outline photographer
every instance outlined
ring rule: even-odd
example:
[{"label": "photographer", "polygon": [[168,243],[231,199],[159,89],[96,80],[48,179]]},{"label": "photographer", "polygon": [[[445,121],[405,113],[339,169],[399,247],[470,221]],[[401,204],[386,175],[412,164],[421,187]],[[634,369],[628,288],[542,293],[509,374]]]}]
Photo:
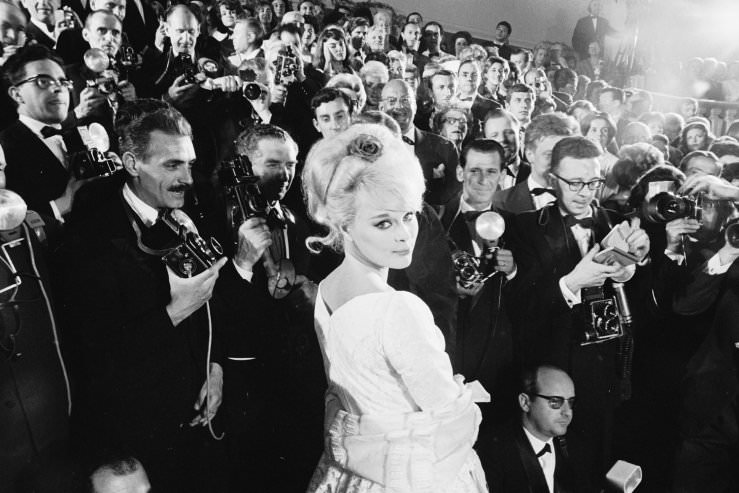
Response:
[{"label": "photographer", "polygon": [[[210,268],[198,265],[193,276],[187,278],[187,267],[195,265],[185,259],[182,244],[206,251],[191,241],[183,244],[183,232],[189,238],[198,233],[207,241],[212,224],[202,220],[202,210],[194,204],[190,193],[193,186],[192,165],[196,158],[189,124],[180,113],[162,100],[137,100],[122,107],[116,122],[124,171],[84,186],[70,218],[68,239],[59,253],[59,264],[64,269],[63,288],[66,328],[74,361],[76,398],[72,418],[78,463],[82,465],[112,451],[127,450],[145,463],[151,482],[164,491],[207,491],[221,475],[223,460],[221,448],[210,436],[221,430],[218,421],[211,423],[218,413],[223,393],[223,356],[224,304],[213,298],[214,287],[243,300],[246,292],[236,268],[249,258],[249,251],[238,247],[233,262],[221,257],[212,241]],[[177,221],[176,234],[170,222]]]},{"label": "photographer", "polygon": [[[628,330],[612,332],[612,322],[605,326],[610,314],[597,315],[598,306],[610,306],[616,314],[622,309],[620,300],[609,293],[613,282],[627,282],[634,274],[636,267],[633,263],[643,261],[649,250],[649,240],[638,219],[623,223],[612,213],[593,204],[597,191],[602,185],[599,158],[602,153],[598,146],[581,136],[563,138],[553,147],[549,182],[558,200],[538,211],[525,212],[513,218],[508,226],[510,249],[515,252],[518,269],[517,275],[509,283],[508,300],[512,322],[520,337],[523,363],[534,361],[551,361],[569,370],[581,390],[578,402],[582,412],[572,425],[587,440],[589,455],[593,460],[593,481],[600,481],[611,459],[610,445],[613,414],[621,394],[619,390],[626,356],[619,351],[631,336]],[[614,261],[596,256],[601,249],[600,242],[611,233],[619,236],[623,243],[621,248],[633,261]]]},{"label": "photographer", "polygon": [[[238,280],[246,295],[215,289],[231,313],[226,334],[226,410],[229,453],[238,484],[248,485],[259,491],[297,491],[305,487],[320,456],[325,382],[320,351],[313,327],[313,307],[316,285],[309,279],[311,268],[305,242],[309,232],[306,224],[281,203],[293,183],[297,162],[297,145],[287,132],[273,125],[258,125],[240,134],[236,142],[237,154],[248,157],[259,191],[250,188],[248,203],[261,204],[258,210],[245,210],[247,218],[238,228],[238,248],[246,254],[236,260],[236,267],[243,280]],[[236,279],[235,272],[223,274]]]}]

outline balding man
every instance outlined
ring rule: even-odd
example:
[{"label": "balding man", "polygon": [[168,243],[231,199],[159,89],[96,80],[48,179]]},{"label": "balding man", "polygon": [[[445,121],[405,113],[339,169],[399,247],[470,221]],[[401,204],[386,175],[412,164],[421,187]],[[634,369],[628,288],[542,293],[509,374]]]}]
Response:
[{"label": "balding man", "polygon": [[447,203],[461,188],[455,174],[458,163],[457,151],[451,142],[437,135],[418,129],[413,123],[417,109],[415,95],[406,82],[398,79],[387,82],[382,91],[379,109],[387,113],[396,120],[401,129],[403,141],[412,149],[422,166],[427,185],[426,201],[433,206],[439,206]]},{"label": "balding man", "polygon": [[[59,34],[55,50],[67,65],[81,63],[84,52],[89,48],[88,44],[83,36],[83,28],[68,29]],[[90,13],[100,10],[108,11],[118,17],[121,22],[126,18],[126,0],[90,0],[88,5]],[[121,44],[124,39],[123,34]]]},{"label": "balding man", "polygon": [[2,48],[0,55],[0,131],[5,128],[17,119],[17,115],[16,106],[13,102],[8,93],[8,86],[3,73],[3,67],[8,58],[26,44],[26,19],[20,8],[13,4],[5,1],[0,1],[0,44]]}]

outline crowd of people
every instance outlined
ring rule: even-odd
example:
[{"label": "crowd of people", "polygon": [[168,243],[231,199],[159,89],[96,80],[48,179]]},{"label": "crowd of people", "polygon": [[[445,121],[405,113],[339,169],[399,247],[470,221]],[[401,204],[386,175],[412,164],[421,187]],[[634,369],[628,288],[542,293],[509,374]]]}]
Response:
[{"label": "crowd of people", "polygon": [[655,108],[653,93],[625,86],[629,73],[603,53],[604,39],[615,32],[591,0],[570,42],[541,42],[531,50],[509,43],[514,27],[503,18],[491,20],[489,40],[477,40],[416,12],[401,16],[386,4],[274,0],[155,1],[127,0],[0,0],[0,224],[2,283],[0,287],[0,491],[355,492],[597,492],[642,480],[642,491],[737,491],[739,443],[739,303],[735,262],[739,255],[739,122],[733,109],[705,112],[695,97],[736,100],[734,65],[726,81],[714,77],[718,63],[692,63],[696,81],[712,81],[713,92],[683,93],[675,108]]}]

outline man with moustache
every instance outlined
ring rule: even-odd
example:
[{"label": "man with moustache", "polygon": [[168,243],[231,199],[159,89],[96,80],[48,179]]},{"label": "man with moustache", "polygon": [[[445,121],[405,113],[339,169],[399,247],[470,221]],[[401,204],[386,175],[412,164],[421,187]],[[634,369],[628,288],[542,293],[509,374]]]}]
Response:
[{"label": "man with moustache", "polygon": [[573,118],[560,113],[538,115],[533,119],[525,134],[525,153],[531,167],[531,172],[527,179],[518,183],[512,187],[502,190],[495,195],[493,201],[495,207],[508,213],[515,214],[531,210],[538,210],[555,201],[554,190],[549,187],[549,175],[552,149],[556,143],[568,136],[576,135],[578,131],[577,123]]},{"label": "man with moustache", "polygon": [[520,138],[521,132],[519,120],[509,111],[499,108],[491,111],[485,116],[482,127],[485,138],[493,139],[500,143],[505,150],[504,173],[499,182],[499,189],[504,190],[524,181],[528,178],[531,170],[530,165],[521,161],[520,150]]},{"label": "man with moustache", "polygon": [[28,46],[18,51],[8,59],[3,68],[10,86],[8,93],[16,105],[19,116],[16,121],[0,133],[0,161],[7,164],[6,170],[7,188],[21,195],[30,210],[38,211],[50,225],[60,222],[70,210],[77,190],[82,183],[72,177],[69,171],[66,145],[61,135],[62,123],[67,116],[72,83],[65,75],[60,59],[44,46],[36,44]]},{"label": "man with moustache", "polygon": [[629,333],[593,344],[584,345],[586,324],[589,316],[589,300],[602,298],[605,283],[629,281],[635,273],[636,265],[623,266],[616,262],[605,262],[596,257],[603,239],[617,224],[630,252],[640,264],[649,252],[649,238],[640,226],[638,217],[624,223],[612,212],[598,207],[594,202],[597,191],[603,184],[599,159],[602,153],[599,146],[580,136],[569,136],[559,141],[552,149],[551,166],[548,178],[557,201],[539,210],[525,212],[514,217],[507,226],[507,240],[512,251],[516,252],[517,274],[509,283],[508,300],[512,322],[519,335],[524,364],[540,361],[549,361],[565,369],[578,383],[582,398],[578,401],[583,413],[572,425],[586,441],[588,456],[593,459],[593,481],[600,480],[611,458],[610,444],[614,411],[619,402],[623,359],[619,352],[623,338],[631,337]]},{"label": "man with moustache", "polygon": [[[123,453],[132,454],[145,465],[152,483],[161,491],[208,491],[218,475],[219,451],[208,430],[221,404],[223,380],[221,333],[223,313],[215,299],[207,307],[216,283],[230,283],[223,290],[240,294],[237,267],[247,255],[243,248],[237,248],[233,260],[219,258],[211,267],[191,277],[176,272],[162,258],[179,241],[162,217],[171,215],[188,232],[198,232],[206,241],[212,235],[188,192],[193,185],[191,167],[196,158],[189,124],[180,113],[163,101],[143,99],[122,106],[116,121],[124,170],[112,176],[91,182],[83,188],[68,221],[68,235],[59,253],[66,332],[75,370],[73,377],[76,398],[72,418],[76,462],[82,466],[94,465],[101,457]],[[221,280],[218,272],[230,274]]]}]

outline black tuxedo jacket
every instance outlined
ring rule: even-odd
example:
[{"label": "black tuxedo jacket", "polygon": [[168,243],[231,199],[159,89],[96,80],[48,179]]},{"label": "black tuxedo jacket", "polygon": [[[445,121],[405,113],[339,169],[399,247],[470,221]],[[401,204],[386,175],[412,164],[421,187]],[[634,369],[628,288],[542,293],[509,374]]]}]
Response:
[{"label": "black tuxedo jacket", "polygon": [[602,50],[605,36],[614,34],[615,30],[610,25],[607,19],[601,17],[597,17],[597,31],[593,27],[593,21],[589,15],[578,20],[573,33],[572,42],[572,47],[579,55],[582,60],[588,58],[588,45],[593,41],[599,41]]},{"label": "black tuxedo jacket", "polygon": [[[453,363],[455,371],[462,373],[467,381],[478,380],[491,394],[496,396],[496,403],[513,402],[513,397],[507,384],[511,382],[513,354],[510,323],[502,302],[502,293],[506,280],[504,274],[497,274],[490,279],[476,296],[459,299],[457,314],[456,349]],[[453,242],[452,249],[462,250],[474,255],[472,231],[472,225],[467,223],[463,214],[458,214],[460,199],[458,194],[444,209],[441,220],[449,239]],[[502,406],[497,403],[495,411],[502,411]],[[483,411],[487,411],[487,406],[482,406]]]},{"label": "black tuxedo jacket", "polygon": [[[520,423],[512,422],[485,436],[481,436],[476,446],[484,469],[490,490],[511,493],[549,493],[542,467]],[[587,489],[585,481],[574,463],[575,458],[570,455],[571,445],[565,443],[563,437],[557,437],[553,441],[556,458],[554,477],[554,493],[574,493],[592,491]]]},{"label": "black tuxedo jacket", "polygon": [[37,43],[42,44],[53,50],[55,46],[56,41],[48,36],[40,29],[36,25],[29,21],[26,28],[26,32],[28,39],[28,43],[32,40],[36,41]]},{"label": "black tuxedo jacket", "polygon": [[126,15],[123,21],[123,30],[129,40],[131,45],[137,53],[141,53],[147,45],[153,49],[156,30],[158,26],[158,20],[155,12],[146,0],[141,0],[144,13],[143,19],[138,8],[133,0],[127,0],[126,5]]},{"label": "black tuxedo jacket", "polygon": [[510,214],[517,214],[528,211],[535,210],[535,205],[529,189],[527,181],[522,181],[510,188],[496,192],[493,197],[493,205],[495,208]]},{"label": "black tuxedo jacket", "polygon": [[42,141],[27,127],[17,119],[13,124],[0,133],[0,143],[5,154],[7,165],[5,171],[7,188],[16,192],[26,201],[29,210],[34,210],[52,220],[54,216],[49,202],[63,195],[70,176],[69,172]]},{"label": "black tuxedo jacket", "polygon": [[85,52],[89,47],[82,35],[82,28],[66,29],[61,32],[58,38],[56,48],[56,52],[63,60],[66,65],[81,63]]},{"label": "black tuxedo jacket", "polygon": [[[447,203],[462,187],[456,177],[456,170],[458,163],[458,155],[456,149],[452,143],[443,137],[415,128],[415,142],[414,151],[421,164],[428,189],[425,196],[426,202],[434,206]],[[443,163],[445,165],[444,176],[440,178],[433,178],[433,169]]]}]

